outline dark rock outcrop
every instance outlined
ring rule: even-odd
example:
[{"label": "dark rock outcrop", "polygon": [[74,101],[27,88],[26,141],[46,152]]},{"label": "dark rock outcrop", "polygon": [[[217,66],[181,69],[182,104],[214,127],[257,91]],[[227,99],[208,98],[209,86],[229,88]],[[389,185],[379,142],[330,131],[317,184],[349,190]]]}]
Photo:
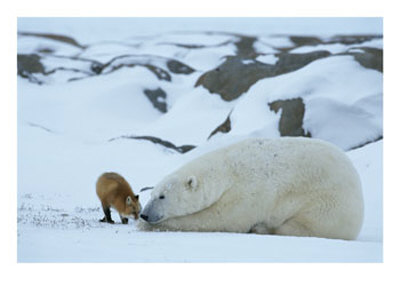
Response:
[{"label": "dark rock outcrop", "polygon": [[305,46],[309,46],[321,44],[325,43],[319,38],[314,36],[313,36],[289,36],[290,41],[296,45],[296,47]]},{"label": "dark rock outcrop", "polygon": [[[283,52],[286,52],[302,46],[308,46],[325,45],[338,43],[346,45],[358,44],[376,39],[381,39],[383,35],[338,35],[328,38],[321,39],[321,38],[314,36],[305,36],[291,35],[287,36],[294,46],[284,47],[277,47],[276,49]],[[283,36],[279,35],[277,36]]]},{"label": "dark rock outcrop", "polygon": [[24,78],[26,78],[31,82],[39,84],[42,84],[42,80],[41,82],[34,74],[44,74],[45,70],[43,65],[40,60],[42,60],[40,56],[36,54],[27,54],[29,55],[22,54],[18,54],[17,57],[17,69],[18,75]]},{"label": "dark rock outcrop", "polygon": [[[145,64],[144,66],[154,74],[156,75],[159,80],[162,80],[170,82],[171,80],[171,75],[165,70],[159,67],[149,64]],[[132,65],[133,67],[136,65]],[[140,67],[140,64],[136,64],[139,65]]]},{"label": "dark rock outcrop", "polygon": [[356,48],[354,49],[359,49],[363,51],[364,52],[349,52],[354,58],[357,62],[361,64],[363,67],[375,70],[381,72],[383,72],[383,51],[382,49],[367,47],[359,47],[361,48]]},{"label": "dark rock outcrop", "polygon": [[[97,66],[100,68],[99,73],[106,74],[113,72],[123,67],[131,67],[142,66],[146,68],[156,75],[159,80],[168,81],[169,83],[172,79],[170,72],[176,74],[192,74],[195,70],[189,66],[178,61],[173,59],[169,59],[162,57],[153,56],[149,55],[123,55],[114,58],[101,66]],[[168,71],[164,69],[168,67]]]},{"label": "dark rock outcrop", "polygon": [[362,43],[373,40],[374,39],[380,39],[384,36],[380,35],[336,35],[329,39],[326,43],[339,43],[347,45],[357,44]]},{"label": "dark rock outcrop", "polygon": [[167,66],[170,72],[177,74],[190,74],[194,72],[195,70],[189,66],[180,62],[176,60],[168,60],[167,62]]},{"label": "dark rock outcrop", "polygon": [[274,71],[275,73],[270,76],[274,76],[295,71],[303,67],[316,60],[323,58],[329,57],[331,54],[327,51],[313,51],[315,52],[301,53],[281,53],[276,55],[279,59],[275,65]]},{"label": "dark rock outcrop", "polygon": [[159,144],[165,147],[176,151],[180,153],[185,153],[195,148],[197,146],[192,145],[188,145],[176,146],[172,143],[168,141],[160,139],[161,138],[150,136],[134,136],[124,135],[126,136],[122,136],[115,138],[109,139],[109,141],[113,141],[119,139],[128,139],[145,140],[150,141],[156,144]]},{"label": "dark rock outcrop", "polygon": [[79,48],[81,49],[85,49],[87,47],[80,44],[74,39],[70,37],[64,35],[56,34],[36,33],[26,32],[19,32],[18,34],[21,36],[28,36],[44,38],[54,40],[60,42],[66,43]]},{"label": "dark rock outcrop", "polygon": [[295,99],[281,100],[277,100],[272,102],[268,104],[271,110],[277,113],[282,110],[280,121],[279,119],[279,131],[281,136],[298,136],[311,137],[311,133],[306,133],[303,128],[303,121],[305,110],[305,106],[302,98],[293,98]]},{"label": "dark rock outcrop", "polygon": [[231,56],[226,58],[225,62],[215,69],[204,73],[197,81],[195,86],[203,86],[211,93],[219,94],[225,101],[232,101],[248,91],[251,86],[259,80],[265,78],[279,75],[297,70],[318,59],[326,57],[331,54],[327,51],[317,51],[303,54],[281,53],[276,55],[279,59],[275,65],[267,64],[252,60],[244,60],[238,56]]},{"label": "dark rock outcrop", "polygon": [[195,87],[200,86],[200,85],[206,88],[209,92],[218,94],[226,101],[234,100],[244,93],[256,82],[261,79],[266,77],[271,73],[272,69],[271,65],[264,64],[256,61],[250,64],[245,64],[242,58],[235,56],[227,58],[225,62],[217,68],[203,74],[196,82]]},{"label": "dark rock outcrop", "polygon": [[382,35],[336,35],[332,37],[324,39],[321,39],[315,36],[295,36],[291,35],[293,36],[289,36],[290,41],[296,46],[291,48],[291,49],[303,46],[312,46],[324,44],[331,44],[338,43],[346,45],[358,44],[376,39],[382,38]]},{"label": "dark rock outcrop", "polygon": [[257,38],[255,37],[249,36],[245,36],[241,35],[240,37],[239,35],[239,40],[235,44],[237,50],[236,51],[236,55],[242,58],[253,58],[256,56],[256,52],[254,48],[254,44],[257,40]]},{"label": "dark rock outcrop", "polygon": [[137,66],[141,66],[146,68],[154,74],[155,74],[158,79],[166,81],[171,81],[171,75],[165,70],[149,62],[149,59],[142,59],[141,57],[126,55],[122,55],[124,56],[119,56],[114,58],[108,62],[102,65],[96,65],[98,74],[108,74],[113,72],[121,68],[126,67],[132,68]]},{"label": "dark rock outcrop", "polygon": [[158,88],[153,90],[149,89],[146,89],[143,91],[154,107],[158,110],[163,113],[167,113],[167,105],[165,101],[167,96],[166,92],[160,88]]},{"label": "dark rock outcrop", "polygon": [[17,62],[18,74],[25,77],[28,74],[41,73],[41,74],[45,73],[45,70],[43,65],[40,60],[41,58],[39,55],[35,54],[27,54],[29,55],[22,54],[18,54],[17,57]]},{"label": "dark rock outcrop", "polygon": [[217,127],[217,128],[213,130],[207,139],[209,140],[211,137],[219,132],[222,133],[226,133],[230,132],[231,128],[231,123],[230,116],[232,112],[232,110],[228,115],[224,122]]}]

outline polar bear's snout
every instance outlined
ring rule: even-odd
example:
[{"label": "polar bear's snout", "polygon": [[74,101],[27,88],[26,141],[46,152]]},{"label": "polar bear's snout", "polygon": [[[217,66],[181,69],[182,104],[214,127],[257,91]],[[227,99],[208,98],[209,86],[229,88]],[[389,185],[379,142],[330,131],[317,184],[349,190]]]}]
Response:
[{"label": "polar bear's snout", "polygon": [[140,215],[141,218],[147,222],[151,224],[155,224],[161,222],[163,219],[163,215],[159,213],[154,204],[154,202],[150,201],[151,202],[147,205],[145,207],[142,211]]}]

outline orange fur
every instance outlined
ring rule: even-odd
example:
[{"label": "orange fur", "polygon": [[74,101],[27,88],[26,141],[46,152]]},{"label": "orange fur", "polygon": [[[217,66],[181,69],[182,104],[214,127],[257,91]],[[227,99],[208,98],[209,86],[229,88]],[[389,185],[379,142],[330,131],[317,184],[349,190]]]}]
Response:
[{"label": "orange fur", "polygon": [[[135,195],[132,190],[128,182],[120,175],[116,173],[110,172],[101,175],[98,179],[96,185],[96,192],[102,204],[103,209],[107,217],[106,211],[110,212],[109,211],[110,206],[111,207],[118,211],[119,214],[123,223],[127,223],[127,217],[133,217],[136,219],[138,219],[141,208],[139,201],[139,196]],[[129,196],[131,201],[127,201]],[[111,217],[109,222],[112,222]],[[103,221],[107,221],[107,219]]]}]

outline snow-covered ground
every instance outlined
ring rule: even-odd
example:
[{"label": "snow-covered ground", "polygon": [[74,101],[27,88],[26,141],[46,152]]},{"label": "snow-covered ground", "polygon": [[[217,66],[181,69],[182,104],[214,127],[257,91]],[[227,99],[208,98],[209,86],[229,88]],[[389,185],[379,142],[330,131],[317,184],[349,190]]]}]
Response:
[{"label": "snow-covered ground", "polygon": [[[259,27],[244,22],[240,34],[251,34],[258,39],[253,45],[256,57],[243,59],[241,68],[252,68],[252,64],[266,68],[278,67],[281,52],[300,55],[318,51],[327,51],[323,56],[296,69],[259,79],[235,99],[228,101],[222,99],[219,91],[211,91],[207,84],[195,86],[200,77],[225,64],[228,56],[236,56],[242,36],[224,32],[226,25],[218,24],[210,28],[197,21],[184,32],[166,26],[158,32],[154,25],[143,35],[126,28],[128,21],[105,22],[76,20],[19,19],[18,29],[21,34],[18,39],[18,54],[27,57],[33,54],[39,56],[44,72],[24,73],[18,77],[18,262],[382,262],[382,71],[361,64],[354,53],[367,54],[370,48],[382,50],[382,37],[347,41],[333,41],[334,34],[381,34],[382,29],[376,19],[349,22],[347,27],[338,21],[319,27],[320,32],[308,30],[307,21],[298,20],[298,24],[303,24],[303,33],[293,29],[290,21],[287,26],[289,33],[308,35],[319,34],[320,43],[309,45],[296,44],[286,31],[276,29],[281,21],[263,35]],[[330,141],[345,150],[360,173],[365,200],[365,218],[362,230],[356,241],[223,233],[143,232],[136,229],[135,223],[110,225],[97,222],[103,215],[94,187],[97,177],[104,171],[116,171],[128,180],[144,206],[149,198],[149,190],[138,193],[142,187],[153,186],[167,174],[186,162],[208,151],[250,136],[278,138],[282,131],[280,125],[286,112],[282,106],[276,113],[268,106],[277,101],[289,101],[301,98],[300,105],[304,107],[300,128],[313,137]],[[167,141],[178,147],[185,145],[196,147],[184,153],[147,140],[128,139],[127,136],[151,136]],[[31,34],[65,34],[74,38],[74,42]],[[229,131],[210,134],[229,117],[230,123]],[[160,93],[151,102],[145,90]],[[118,35],[110,39],[111,32],[119,27]],[[145,19],[142,24],[144,29],[149,21]],[[117,213],[111,212],[118,222]]]}]

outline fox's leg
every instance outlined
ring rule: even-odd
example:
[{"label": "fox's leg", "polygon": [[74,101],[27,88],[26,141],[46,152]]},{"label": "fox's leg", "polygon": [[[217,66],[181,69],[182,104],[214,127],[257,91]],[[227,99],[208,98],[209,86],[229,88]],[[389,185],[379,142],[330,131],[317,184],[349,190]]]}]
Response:
[{"label": "fox's leg", "polygon": [[124,217],[121,215],[120,216],[122,224],[128,224],[128,218]]},{"label": "fox's leg", "polygon": [[100,220],[100,222],[105,222],[113,224],[114,222],[111,218],[111,216],[110,207],[107,207],[103,206],[103,210],[105,215],[103,219]]}]

